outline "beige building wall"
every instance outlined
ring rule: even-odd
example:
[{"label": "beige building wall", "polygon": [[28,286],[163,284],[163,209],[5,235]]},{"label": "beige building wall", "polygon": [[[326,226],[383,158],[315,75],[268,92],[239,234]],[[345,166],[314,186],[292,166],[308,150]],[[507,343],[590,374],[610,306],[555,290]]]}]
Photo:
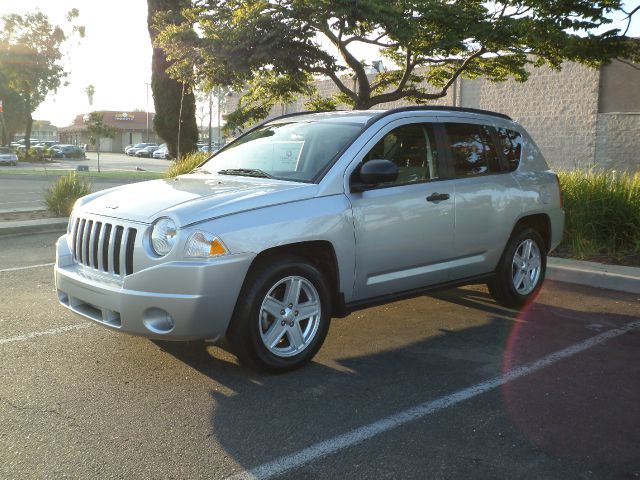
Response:
[{"label": "beige building wall", "polygon": [[632,171],[640,170],[640,112],[602,113],[598,115],[597,132],[596,157],[598,161],[598,166],[607,169],[621,171],[627,170]]},{"label": "beige building wall", "polygon": [[625,112],[640,112],[640,64],[633,65],[615,59],[611,64],[603,66],[601,70],[599,113]]}]

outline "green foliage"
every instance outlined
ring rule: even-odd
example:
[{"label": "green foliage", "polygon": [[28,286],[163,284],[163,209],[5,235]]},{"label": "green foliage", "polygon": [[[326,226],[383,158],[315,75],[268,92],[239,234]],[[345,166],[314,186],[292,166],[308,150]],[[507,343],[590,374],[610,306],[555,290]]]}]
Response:
[{"label": "green foliage", "polygon": [[[196,111],[195,96],[190,85],[194,85],[192,75],[187,71],[174,71],[175,77],[170,77],[167,72],[172,68],[172,62],[168,60],[164,51],[157,47],[153,49],[151,85],[156,113],[154,119],[154,130],[167,144],[171,156],[176,158],[187,153],[197,151],[198,129],[196,119]],[[182,21],[181,9],[190,3],[186,0],[148,0],[148,27],[151,38],[154,43],[158,33],[152,21],[157,14],[163,17],[167,25],[173,25]]]},{"label": "green foliage", "polygon": [[566,222],[563,246],[569,249],[575,257],[584,258],[600,255],[619,256],[627,254],[640,254],[640,171],[635,174],[612,172],[584,172],[575,170],[559,172],[559,176],[563,192],[564,207],[566,214]]},{"label": "green foliage", "polygon": [[44,99],[49,92],[55,92],[60,86],[67,73],[61,63],[63,56],[60,48],[74,34],[84,37],[84,28],[73,23],[78,16],[78,9],[72,9],[66,17],[72,28],[66,33],[62,27],[51,24],[48,17],[39,11],[22,15],[9,13],[1,18],[0,41],[0,70],[8,88],[22,100],[25,114],[26,147],[29,152],[29,141],[33,121],[31,115]]},{"label": "green foliage", "polygon": [[[206,0],[194,0],[177,15],[175,11],[150,17],[156,28],[155,45],[162,47],[171,63],[169,73],[176,78],[194,77],[194,84],[204,80],[216,85],[233,85],[236,90],[245,92],[238,110],[230,117],[237,122],[254,122],[266,115],[271,106],[291,94],[310,97],[312,105],[321,101],[310,85],[314,76],[327,76],[338,88],[339,96],[326,100],[364,109],[383,103],[407,99],[421,103],[444,97],[455,80],[461,76],[472,78],[482,76],[494,81],[512,78],[524,82],[528,76],[528,67],[546,65],[559,69],[565,59],[596,66],[615,57],[640,58],[639,46],[618,30],[606,28],[613,13],[622,12],[622,0],[604,0],[593,2],[582,0],[509,0],[498,2],[479,0],[334,0]],[[364,64],[353,55],[354,46],[364,44],[379,47],[390,69],[377,75],[368,75]],[[278,88],[264,87],[265,82]]]},{"label": "green foliage", "polygon": [[171,178],[191,172],[208,158],[209,154],[205,152],[192,152],[182,157],[181,159],[173,161],[171,166],[165,173],[165,178]]},{"label": "green foliage", "polygon": [[114,138],[117,131],[115,128],[104,123],[104,113],[94,112],[89,113],[89,117],[85,124],[86,128],[90,135],[91,143],[99,148],[100,140],[102,138]]},{"label": "green foliage", "polygon": [[0,129],[3,133],[0,137],[0,145],[6,145],[10,143],[17,132],[24,131],[26,127],[26,117],[27,115],[25,103],[19,94],[10,89],[6,75],[0,69],[0,98],[3,102],[3,108],[4,112],[0,119]]},{"label": "green foliage", "polygon": [[74,171],[60,178],[50,187],[45,190],[44,197],[48,210],[57,216],[69,216],[72,210],[73,206],[77,199],[90,193],[91,191],[91,185],[83,179],[78,176]]}]

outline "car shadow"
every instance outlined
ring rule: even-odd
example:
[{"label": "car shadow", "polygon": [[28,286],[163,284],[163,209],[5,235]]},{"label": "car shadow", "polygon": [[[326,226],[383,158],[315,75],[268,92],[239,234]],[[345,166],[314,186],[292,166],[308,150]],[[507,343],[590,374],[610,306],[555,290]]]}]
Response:
[{"label": "car shadow", "polygon": [[[468,308],[481,317],[463,328],[450,329],[425,318],[424,327],[415,327],[412,341],[392,348],[382,346],[378,334],[366,330],[367,314],[334,321],[326,343],[314,362],[302,369],[283,375],[263,374],[239,365],[224,343],[213,346],[205,342],[177,343],[155,342],[166,352],[225,388],[211,391],[211,435],[242,468],[248,469],[419,404],[457,391],[596,335],[591,327],[594,319],[606,317],[611,325],[624,325],[639,318],[630,316],[600,312],[579,312],[563,307],[534,303],[521,312],[502,308],[494,303],[486,292],[461,288],[429,296],[441,302],[443,311],[456,305]],[[628,426],[640,424],[640,409],[631,390],[640,391],[640,368],[629,357],[628,345],[614,355],[606,346],[582,354],[574,360],[566,360],[503,387],[490,397],[490,417],[513,435],[512,441],[530,454],[553,455],[559,462],[580,463],[586,470],[627,473],[638,467],[637,447],[640,442],[638,432]],[[393,337],[398,325],[388,321],[382,328],[388,337]],[[624,395],[613,394],[612,386],[621,383],[629,386]],[[461,469],[452,455],[451,467]],[[420,438],[427,445],[434,439]],[[636,334],[635,351],[640,345]],[[474,473],[460,470],[462,476]],[[616,345],[622,338],[609,341]]]}]

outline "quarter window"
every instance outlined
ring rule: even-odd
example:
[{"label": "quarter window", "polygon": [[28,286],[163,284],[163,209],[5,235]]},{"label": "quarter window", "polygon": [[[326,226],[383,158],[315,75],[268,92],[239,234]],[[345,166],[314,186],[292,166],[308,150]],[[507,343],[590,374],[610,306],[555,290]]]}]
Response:
[{"label": "quarter window", "polygon": [[395,163],[398,168],[398,178],[394,184],[406,184],[439,178],[437,151],[433,124],[413,124],[396,128],[384,136],[365,156],[364,161],[376,159],[386,159]]},{"label": "quarter window", "polygon": [[521,158],[523,141],[520,133],[515,131],[503,128],[497,128],[496,131],[500,143],[499,146],[508,165],[508,171],[513,171],[517,169]]},{"label": "quarter window", "polygon": [[468,123],[445,123],[448,141],[448,148],[451,153],[451,157],[455,177],[464,177],[482,175],[489,173],[490,167],[498,164],[497,159],[497,153],[487,128],[481,125]]}]

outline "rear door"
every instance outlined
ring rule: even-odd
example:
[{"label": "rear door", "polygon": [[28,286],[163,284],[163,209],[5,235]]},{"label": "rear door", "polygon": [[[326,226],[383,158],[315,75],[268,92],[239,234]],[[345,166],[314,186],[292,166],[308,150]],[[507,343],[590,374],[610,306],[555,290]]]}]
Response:
[{"label": "rear door", "polygon": [[520,210],[518,199],[519,187],[512,175],[503,168],[503,158],[496,140],[495,130],[491,124],[462,118],[444,122],[446,177],[450,179],[446,183],[452,186],[447,188],[454,191],[455,224],[453,247],[459,259],[450,269],[450,280],[457,280],[487,273],[494,270],[510,235],[514,220],[518,218]]},{"label": "rear door", "polygon": [[389,159],[398,165],[399,175],[397,181],[362,192],[346,192],[352,204],[356,239],[356,269],[353,301],[405,291],[444,282],[448,275],[446,262],[452,255],[454,216],[454,192],[444,190],[440,178],[440,158],[436,125],[432,123],[417,123],[405,120],[395,122],[384,128],[369,142],[355,162],[359,163],[374,159]]}]

